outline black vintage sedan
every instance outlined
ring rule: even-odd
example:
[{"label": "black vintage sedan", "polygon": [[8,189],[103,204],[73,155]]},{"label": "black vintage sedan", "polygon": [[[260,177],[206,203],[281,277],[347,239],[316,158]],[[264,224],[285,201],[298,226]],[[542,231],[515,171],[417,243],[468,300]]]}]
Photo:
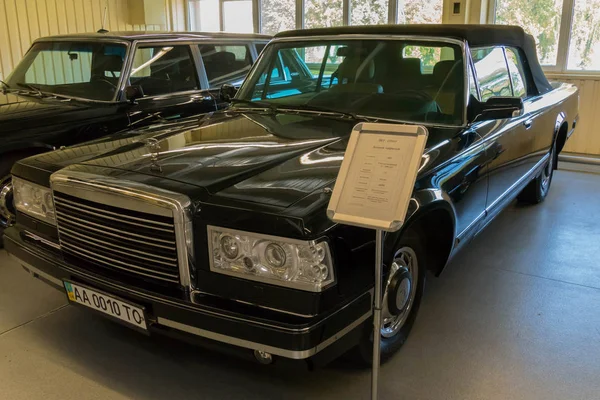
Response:
[{"label": "black vintage sedan", "polygon": [[548,83],[537,61],[533,39],[517,27],[441,25],[358,27],[296,31],[279,34],[266,48],[236,96],[231,109],[198,118],[191,118],[21,160],[13,169],[18,223],[4,233],[7,251],[33,275],[66,291],[72,303],[98,312],[138,330],[222,344],[269,364],[278,357],[324,363],[351,349],[364,361],[370,361],[373,291],[374,231],[332,223],[325,213],[353,125],[365,121],[424,125],[430,132],[403,229],[385,236],[382,350],[384,360],[403,345],[417,316],[427,272],[439,276],[449,260],[517,196],[522,202],[539,203],[548,195],[557,158],[578,120],[578,91],[573,85]]},{"label": "black vintage sedan", "polygon": [[[17,159],[98,138],[126,128],[143,126],[158,120],[173,119],[223,108],[227,104],[219,100],[218,89],[225,83],[239,86],[270,37],[262,35],[138,32],[109,32],[45,37],[36,41],[2,86],[0,102],[0,191],[10,192],[10,169]],[[14,214],[9,197],[7,202],[0,204],[0,231],[12,222]]]}]

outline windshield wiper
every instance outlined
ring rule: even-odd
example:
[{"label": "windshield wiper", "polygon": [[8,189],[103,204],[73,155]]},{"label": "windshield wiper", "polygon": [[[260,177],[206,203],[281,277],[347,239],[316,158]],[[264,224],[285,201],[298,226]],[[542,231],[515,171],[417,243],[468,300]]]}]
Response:
[{"label": "windshield wiper", "polygon": [[17,83],[17,86],[22,87],[23,87],[32,91],[37,92],[35,93],[41,97],[45,96],[44,95],[43,92],[37,87],[33,85],[25,83]]},{"label": "windshield wiper", "polygon": [[4,85],[3,86],[3,89],[10,89],[10,85],[9,85],[5,82],[1,80],[0,79],[0,84]]},{"label": "windshield wiper", "polygon": [[256,107],[271,109],[275,108],[274,107],[273,105],[265,102],[257,101],[243,99],[239,99],[233,98],[235,99],[231,99],[231,104],[244,104]]},{"label": "windshield wiper", "polygon": [[363,120],[368,119],[363,116],[360,116],[355,113],[331,109],[325,107],[302,104],[304,105],[286,106],[275,106],[274,109],[276,111],[281,110],[286,111],[306,111],[325,114],[335,114],[347,118],[357,120]]}]

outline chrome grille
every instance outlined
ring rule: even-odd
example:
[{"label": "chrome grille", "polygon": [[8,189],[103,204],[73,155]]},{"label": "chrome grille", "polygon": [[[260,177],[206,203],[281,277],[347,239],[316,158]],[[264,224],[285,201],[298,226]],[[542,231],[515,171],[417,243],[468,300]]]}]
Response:
[{"label": "chrome grille", "polygon": [[62,251],[79,260],[116,272],[124,273],[145,280],[161,283],[179,284],[180,280],[174,218],[120,208],[72,196],[55,190],[54,197],[58,229]]}]

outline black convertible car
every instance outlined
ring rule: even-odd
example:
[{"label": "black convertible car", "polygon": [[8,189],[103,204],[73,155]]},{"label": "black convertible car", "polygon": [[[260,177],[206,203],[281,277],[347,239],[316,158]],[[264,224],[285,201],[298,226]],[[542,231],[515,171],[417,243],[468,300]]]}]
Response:
[{"label": "black convertible car", "polygon": [[36,154],[98,138],[126,128],[139,127],[162,120],[168,120],[216,110],[228,105],[218,99],[218,89],[225,83],[239,86],[255,60],[271,37],[263,35],[139,32],[108,32],[54,36],[37,39],[22,60],[1,86],[0,109],[0,193],[4,191],[6,201],[0,204],[0,232],[15,219],[10,199],[10,169],[17,160]]},{"label": "black convertible car", "polygon": [[516,197],[527,203],[540,203],[548,194],[557,158],[578,120],[578,91],[572,84],[549,84],[538,63],[533,39],[519,28],[494,26],[410,25],[307,30],[281,33],[267,46],[234,99],[231,110],[157,126],[22,160],[13,168],[18,223],[4,233],[6,249],[27,271],[66,292],[71,302],[96,311],[138,330],[222,344],[269,363],[279,357],[323,363],[353,348],[363,360],[370,361],[373,292],[374,231],[335,224],[326,217],[326,210],[353,125],[365,121],[423,125],[430,131],[405,224],[399,232],[385,235],[382,349],[384,359],[400,348],[409,334],[419,308],[427,272],[439,276],[449,259]]}]

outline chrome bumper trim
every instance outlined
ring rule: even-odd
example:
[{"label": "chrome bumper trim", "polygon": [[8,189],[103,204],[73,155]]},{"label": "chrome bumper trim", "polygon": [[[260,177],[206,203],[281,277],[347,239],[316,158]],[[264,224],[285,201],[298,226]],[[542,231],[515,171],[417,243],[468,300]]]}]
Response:
[{"label": "chrome bumper trim", "polygon": [[[60,268],[70,273],[76,274],[84,277],[90,281],[92,285],[95,283],[108,286],[115,289],[120,290],[127,291],[133,294],[151,301],[156,301],[171,305],[180,307],[185,309],[220,318],[223,318],[265,327],[272,328],[294,333],[304,333],[315,329],[331,317],[331,315],[311,326],[300,328],[291,328],[283,327],[266,322],[262,322],[235,316],[228,315],[214,311],[205,309],[199,310],[196,306],[184,304],[180,302],[142,292],[137,290],[100,279],[84,271],[78,270],[61,264]],[[59,282],[59,286],[62,286],[62,281],[47,274],[39,270],[11,253],[8,253],[10,257],[22,266],[26,266],[32,270],[39,271],[39,275],[53,283]],[[336,313],[351,305],[361,297],[360,295],[358,298],[350,302],[340,309],[336,311]],[[13,240],[5,236],[4,240],[10,240],[15,243]],[[364,293],[372,293],[372,289]],[[366,314],[371,315],[372,310]]]},{"label": "chrome bumper trim", "polygon": [[55,285],[63,287],[63,282],[59,279],[45,273],[36,268],[29,264],[23,261],[14,255],[8,252],[9,257],[18,263],[29,271],[33,277],[38,278],[40,277],[49,282]]},{"label": "chrome bumper trim", "polygon": [[257,350],[292,359],[306,359],[316,354],[335,342],[367,320],[372,314],[372,310],[365,314],[328,339],[319,344],[311,349],[299,351],[290,350],[274,347],[217,333],[184,324],[161,317],[157,317],[157,324],[165,326],[194,335],[210,339],[224,343],[253,350]]}]

